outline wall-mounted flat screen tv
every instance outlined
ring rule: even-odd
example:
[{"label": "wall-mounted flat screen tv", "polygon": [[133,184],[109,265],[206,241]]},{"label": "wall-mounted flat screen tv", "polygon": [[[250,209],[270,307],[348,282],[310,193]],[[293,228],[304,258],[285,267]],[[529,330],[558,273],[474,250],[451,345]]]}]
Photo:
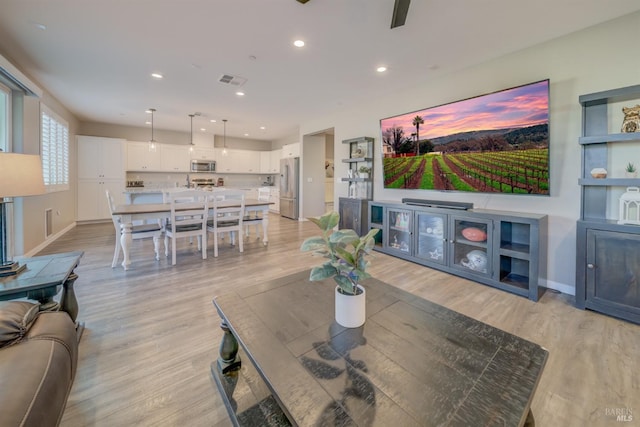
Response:
[{"label": "wall-mounted flat screen tv", "polygon": [[381,120],[384,187],[390,188],[472,192],[549,195],[549,79],[532,83]]}]

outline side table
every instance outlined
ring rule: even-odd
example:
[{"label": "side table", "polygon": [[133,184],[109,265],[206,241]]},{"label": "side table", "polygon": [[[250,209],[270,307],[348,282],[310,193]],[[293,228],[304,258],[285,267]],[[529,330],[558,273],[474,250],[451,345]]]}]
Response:
[{"label": "side table", "polygon": [[[9,300],[21,298],[26,298],[37,300],[41,306],[41,311],[66,311],[75,323],[79,340],[84,329],[84,323],[76,321],[79,309],[73,285],[78,277],[73,271],[77,267],[84,252],[77,251],[22,259],[19,261],[27,266],[20,274],[0,278],[0,300]],[[54,298],[61,290],[60,301],[56,302]]]}]

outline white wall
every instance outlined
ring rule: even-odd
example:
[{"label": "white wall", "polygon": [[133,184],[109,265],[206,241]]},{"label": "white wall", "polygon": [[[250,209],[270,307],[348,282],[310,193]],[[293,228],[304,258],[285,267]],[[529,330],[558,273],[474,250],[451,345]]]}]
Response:
[{"label": "white wall", "polygon": [[[577,183],[580,172],[581,153],[578,142],[581,126],[581,110],[578,101],[578,95],[638,84],[640,77],[640,56],[637,52],[640,38],[640,13],[636,13],[461,71],[436,80],[422,82],[403,92],[390,94],[383,99],[369,100],[351,110],[329,115],[301,124],[300,135],[311,134],[322,129],[335,127],[335,159],[348,158],[347,147],[343,147],[342,140],[362,136],[375,137],[375,168],[374,199],[398,201],[404,197],[473,202],[475,207],[549,214],[549,226],[547,286],[573,295],[575,291],[575,269],[576,221],[579,217],[580,189]],[[550,196],[485,195],[462,193],[449,193],[420,190],[384,190],[382,183],[380,119],[540,80],[550,78],[550,171],[551,183]],[[347,195],[346,185],[336,184],[334,202]],[[336,161],[336,176],[346,176],[346,165]],[[394,78],[392,69],[385,78]]]}]

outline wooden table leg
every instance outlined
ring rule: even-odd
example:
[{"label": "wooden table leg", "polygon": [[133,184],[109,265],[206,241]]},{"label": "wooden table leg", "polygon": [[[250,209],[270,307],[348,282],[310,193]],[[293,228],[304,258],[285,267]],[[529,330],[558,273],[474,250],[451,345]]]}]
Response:
[{"label": "wooden table leg", "polygon": [[64,283],[60,303],[60,311],[67,312],[76,325],[77,339],[80,341],[84,328],[84,322],[77,321],[77,319],[79,308],[74,289],[74,284],[78,277],[79,276],[72,272]]},{"label": "wooden table leg", "polygon": [[121,234],[120,241],[123,253],[124,258],[122,264],[123,268],[126,270],[128,269],[131,263],[129,255],[129,250],[131,246],[132,242],[132,234],[131,236],[132,228],[132,224],[129,219],[126,223],[123,218],[121,226]]},{"label": "wooden table leg", "polygon": [[68,313],[71,318],[74,322],[76,321],[79,309],[74,289],[74,284],[78,277],[78,275],[74,273],[71,273],[63,285],[63,292],[61,298],[60,305],[60,311],[64,311]]},{"label": "wooden table leg", "polygon": [[268,209],[267,209],[263,211],[262,227],[263,233],[263,244],[266,246],[268,243],[268,237],[267,233],[268,225]]},{"label": "wooden table leg", "polygon": [[218,368],[222,374],[226,374],[230,372],[235,371],[241,368],[241,361],[238,355],[238,343],[235,337],[230,330],[225,320],[223,320],[220,325],[220,326],[224,333],[219,347]]}]

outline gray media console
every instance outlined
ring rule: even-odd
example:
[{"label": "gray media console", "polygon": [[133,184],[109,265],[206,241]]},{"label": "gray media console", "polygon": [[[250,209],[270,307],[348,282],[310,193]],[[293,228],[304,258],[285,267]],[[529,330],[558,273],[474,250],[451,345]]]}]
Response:
[{"label": "gray media console", "polygon": [[544,289],[538,286],[539,279],[546,277],[547,215],[487,210],[431,207],[395,202],[369,201],[369,228],[377,228],[382,231],[377,235],[376,249],[381,252],[437,269],[526,297],[536,302]]}]

